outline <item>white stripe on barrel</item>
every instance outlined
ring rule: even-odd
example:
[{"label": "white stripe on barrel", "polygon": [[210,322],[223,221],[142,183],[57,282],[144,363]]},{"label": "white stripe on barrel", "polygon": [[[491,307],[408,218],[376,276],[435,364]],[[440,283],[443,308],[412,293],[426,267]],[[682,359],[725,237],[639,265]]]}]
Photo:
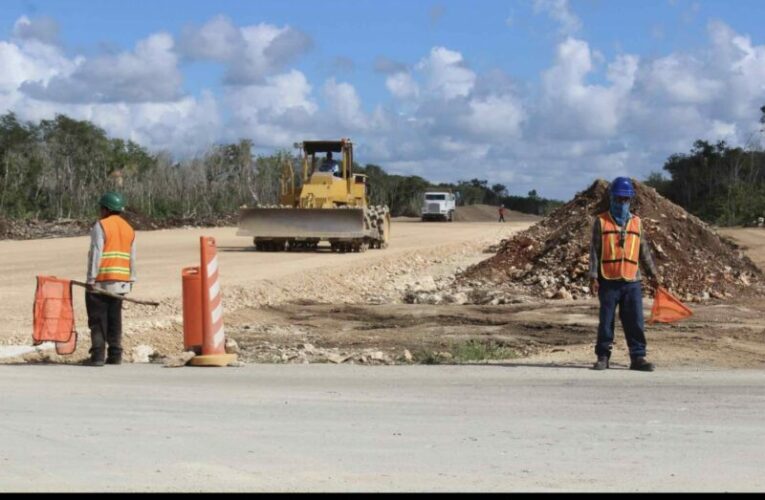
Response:
[{"label": "white stripe on barrel", "polygon": [[214,339],[214,343],[216,347],[223,343],[225,338],[223,325],[221,325],[219,329],[215,334],[213,338]]},{"label": "white stripe on barrel", "polygon": [[208,278],[212,277],[215,272],[216,272],[218,268],[218,264],[217,253],[214,258],[208,263],[207,268],[207,274]]},{"label": "white stripe on barrel", "polygon": [[217,280],[210,286],[209,291],[209,298],[211,303],[217,298],[219,293],[220,293],[220,288],[219,281]]},{"label": "white stripe on barrel", "polygon": [[221,303],[212,311],[212,317],[211,317],[213,325],[217,324],[222,317],[223,312],[223,308]]}]

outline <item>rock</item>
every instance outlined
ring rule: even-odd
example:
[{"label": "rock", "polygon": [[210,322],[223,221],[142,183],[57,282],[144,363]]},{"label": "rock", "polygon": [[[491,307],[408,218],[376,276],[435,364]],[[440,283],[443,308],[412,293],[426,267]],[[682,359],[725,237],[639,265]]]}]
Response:
[{"label": "rock", "polygon": [[325,358],[332,363],[337,364],[341,364],[346,361],[348,357],[333,353],[329,353],[325,355]]},{"label": "rock", "polygon": [[377,361],[385,361],[387,360],[387,356],[381,351],[374,351],[370,356],[371,359]]},{"label": "rock", "polygon": [[553,297],[553,299],[562,300],[572,300],[573,296],[572,295],[565,287],[561,287]]},{"label": "rock", "polygon": [[152,347],[144,344],[136,346],[132,350],[132,363],[149,363],[151,356],[155,354],[156,350]]},{"label": "rock", "polygon": [[447,352],[439,352],[437,355],[437,357],[443,360],[451,360],[453,359],[453,355],[451,353]]},{"label": "rock", "polygon": [[422,278],[415,282],[413,287],[414,291],[424,291],[426,292],[435,291],[437,288],[434,278],[431,276],[426,276]]},{"label": "rock", "polygon": [[192,351],[186,351],[178,355],[169,356],[165,358],[164,365],[166,367],[181,367],[186,365],[191,359],[195,357],[195,353]]},{"label": "rock", "polygon": [[227,337],[225,343],[225,352],[229,354],[240,354],[240,349],[237,343],[233,338]]},{"label": "rock", "polygon": [[246,365],[247,364],[243,362],[238,360],[227,364],[228,367],[242,367]]},{"label": "rock", "polygon": [[315,348],[312,344],[308,343],[298,344],[298,349],[300,349],[306,352],[307,353],[311,353],[315,352]]},{"label": "rock", "polygon": [[403,355],[404,359],[408,362],[412,362],[413,361],[413,357],[411,353],[408,349],[404,349]]}]

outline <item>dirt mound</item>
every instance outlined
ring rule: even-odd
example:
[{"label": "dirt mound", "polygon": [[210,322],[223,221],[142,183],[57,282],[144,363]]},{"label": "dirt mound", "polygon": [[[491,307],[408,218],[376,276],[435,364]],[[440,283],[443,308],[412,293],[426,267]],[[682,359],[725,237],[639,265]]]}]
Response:
[{"label": "dirt mound", "polygon": [[[497,222],[499,218],[498,207],[489,205],[477,204],[457,207],[454,214],[454,221],[459,222]],[[535,220],[539,218],[536,216],[506,209],[505,212],[505,221],[520,221]]]},{"label": "dirt mound", "polygon": [[[594,218],[608,207],[608,181],[598,179],[586,190],[577,194],[575,198],[529,229],[502,243],[496,255],[466,270],[457,280],[462,283],[475,285],[482,282],[501,283],[530,295],[548,298],[579,298],[589,293],[589,249]],[[736,245],[721,238],[710,226],[658,194],[654,189],[633,180],[637,194],[630,209],[641,217],[656,265],[666,287],[688,301],[712,297],[720,299],[748,293],[762,293],[763,274]]]}]

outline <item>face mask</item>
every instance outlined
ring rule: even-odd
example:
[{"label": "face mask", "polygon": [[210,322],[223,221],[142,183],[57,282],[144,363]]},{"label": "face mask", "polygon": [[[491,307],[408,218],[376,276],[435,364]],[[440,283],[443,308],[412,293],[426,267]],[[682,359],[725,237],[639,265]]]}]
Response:
[{"label": "face mask", "polygon": [[615,221],[620,225],[624,225],[627,220],[629,216],[630,202],[618,203],[612,196],[610,208],[610,212]]}]

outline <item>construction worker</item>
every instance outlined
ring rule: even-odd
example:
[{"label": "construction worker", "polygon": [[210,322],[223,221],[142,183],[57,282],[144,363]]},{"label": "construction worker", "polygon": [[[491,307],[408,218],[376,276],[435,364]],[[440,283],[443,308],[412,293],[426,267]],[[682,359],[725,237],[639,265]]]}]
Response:
[{"label": "construction worker", "polygon": [[328,172],[332,174],[337,177],[342,177],[340,166],[337,161],[333,159],[332,152],[327,152],[325,157],[322,162],[319,168],[319,172]]},{"label": "construction worker", "polygon": [[653,371],[655,366],[646,360],[646,340],[644,332],[640,262],[650,279],[655,290],[660,282],[639,217],[630,213],[630,202],[635,193],[631,180],[626,177],[618,177],[609,186],[610,205],[609,210],[598,215],[594,223],[590,251],[590,265],[591,291],[598,294],[600,303],[599,325],[595,350],[597,360],[593,368],[598,371],[608,368],[614,337],[615,316],[617,307],[629,350],[631,360],[630,370]]},{"label": "construction worker", "polygon": [[122,364],[122,300],[97,293],[97,290],[123,296],[130,292],[136,279],[135,270],[135,231],[121,215],[125,207],[123,197],[117,192],[107,192],[99,199],[100,219],[92,228],[87,273],[86,305],[91,336],[90,357],[83,364],[90,366],[101,366],[105,364]]},{"label": "construction worker", "polygon": [[505,222],[504,215],[504,213],[505,209],[503,204],[501,204],[498,209],[499,217],[498,223],[499,222]]}]

